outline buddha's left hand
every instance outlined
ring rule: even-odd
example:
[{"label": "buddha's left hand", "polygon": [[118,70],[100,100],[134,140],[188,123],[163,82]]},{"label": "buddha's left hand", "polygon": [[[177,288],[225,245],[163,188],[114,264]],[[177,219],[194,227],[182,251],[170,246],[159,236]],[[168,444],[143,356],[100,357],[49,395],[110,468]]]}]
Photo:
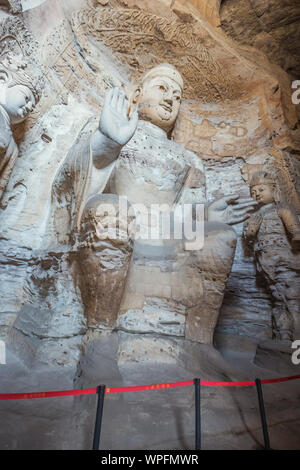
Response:
[{"label": "buddha's left hand", "polygon": [[208,221],[213,222],[219,222],[231,225],[238,224],[248,219],[253,211],[258,207],[258,203],[251,198],[240,200],[240,196],[235,194],[223,197],[211,203],[208,207],[207,213],[207,217]]}]

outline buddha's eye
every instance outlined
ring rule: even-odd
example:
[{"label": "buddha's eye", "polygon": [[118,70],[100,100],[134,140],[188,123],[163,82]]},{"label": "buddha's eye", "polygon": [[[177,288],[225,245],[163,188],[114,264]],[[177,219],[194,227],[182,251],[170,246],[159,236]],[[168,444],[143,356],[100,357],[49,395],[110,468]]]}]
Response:
[{"label": "buddha's eye", "polygon": [[159,88],[160,90],[165,92],[166,90],[166,88],[162,85],[160,85]]},{"label": "buddha's eye", "polygon": [[27,96],[26,95],[25,99],[26,105],[29,101],[29,97]]}]

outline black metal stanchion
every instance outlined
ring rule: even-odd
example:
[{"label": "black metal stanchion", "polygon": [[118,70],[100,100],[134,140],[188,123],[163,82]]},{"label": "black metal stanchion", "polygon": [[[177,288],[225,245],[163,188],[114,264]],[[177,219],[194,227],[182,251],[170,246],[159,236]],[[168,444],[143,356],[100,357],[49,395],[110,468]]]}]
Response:
[{"label": "black metal stanchion", "polygon": [[263,395],[261,381],[260,379],[256,379],[256,384],[258,397],[260,412],[262,426],[264,439],[265,447],[263,447],[267,450],[271,450],[270,443],[268,429],[265,411]]},{"label": "black metal stanchion", "polygon": [[201,389],[200,383],[200,379],[195,377],[194,381],[195,389],[195,449],[197,450],[201,450],[201,403],[200,396],[201,398],[200,387]]},{"label": "black metal stanchion", "polygon": [[94,431],[93,446],[93,450],[99,450],[100,439],[101,431],[102,420],[105,391],[106,387],[105,385],[101,385],[97,387],[98,400],[97,407],[96,418]]}]

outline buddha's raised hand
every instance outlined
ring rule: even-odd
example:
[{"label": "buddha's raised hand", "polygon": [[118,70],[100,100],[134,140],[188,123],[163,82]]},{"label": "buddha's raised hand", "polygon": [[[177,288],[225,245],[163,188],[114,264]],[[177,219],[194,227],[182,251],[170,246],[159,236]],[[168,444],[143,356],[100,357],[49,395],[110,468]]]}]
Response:
[{"label": "buddha's raised hand", "polygon": [[131,117],[128,117],[129,103],[123,91],[118,88],[113,88],[106,95],[100,119],[99,128],[102,134],[122,146],[126,144],[132,137],[136,131],[138,120],[138,116],[137,112],[134,112]]}]

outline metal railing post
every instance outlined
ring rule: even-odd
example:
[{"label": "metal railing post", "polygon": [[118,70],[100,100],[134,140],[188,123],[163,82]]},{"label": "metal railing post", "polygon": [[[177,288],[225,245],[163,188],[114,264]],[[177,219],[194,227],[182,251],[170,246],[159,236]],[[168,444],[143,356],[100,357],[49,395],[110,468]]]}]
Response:
[{"label": "metal railing post", "polygon": [[261,381],[260,379],[256,379],[256,385],[258,397],[260,413],[263,432],[265,448],[266,450],[270,450],[271,449],[267,423],[265,410],[264,403],[262,388]]},{"label": "metal railing post", "polygon": [[195,377],[194,381],[195,391],[195,449],[197,450],[201,450],[201,394],[200,389],[201,391],[200,379]]},{"label": "metal railing post", "polygon": [[100,439],[101,433],[102,418],[103,412],[103,408],[104,402],[106,385],[101,385],[97,387],[97,390],[98,400],[97,405],[96,418],[94,431],[93,446],[93,450],[99,450]]}]

